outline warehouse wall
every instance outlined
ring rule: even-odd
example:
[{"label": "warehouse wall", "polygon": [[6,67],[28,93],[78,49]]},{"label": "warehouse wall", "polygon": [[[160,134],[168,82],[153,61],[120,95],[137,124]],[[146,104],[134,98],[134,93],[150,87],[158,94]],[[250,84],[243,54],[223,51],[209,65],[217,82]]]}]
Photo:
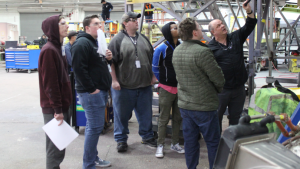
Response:
[{"label": "warehouse wall", "polygon": [[43,35],[43,32],[41,28],[42,22],[48,17],[54,15],[60,14],[62,13],[57,13],[51,12],[53,13],[20,13],[20,25],[21,29],[20,36],[25,36],[27,37],[27,41],[32,41],[37,39]]},{"label": "warehouse wall", "polygon": [[[110,14],[110,19],[114,21],[119,20],[117,21],[121,22],[122,15],[124,14],[124,11],[112,11]],[[100,16],[102,12],[100,11],[85,11],[85,16],[94,15],[98,15]]]},{"label": "warehouse wall", "polygon": [[[0,12],[0,23],[8,23],[16,25],[18,29],[17,28],[18,32],[18,36],[20,35],[20,16],[18,11],[16,10],[10,10],[6,11],[2,10]],[[4,36],[4,30],[3,32],[0,28],[0,42],[1,40]],[[18,37],[16,38],[18,39]]]}]

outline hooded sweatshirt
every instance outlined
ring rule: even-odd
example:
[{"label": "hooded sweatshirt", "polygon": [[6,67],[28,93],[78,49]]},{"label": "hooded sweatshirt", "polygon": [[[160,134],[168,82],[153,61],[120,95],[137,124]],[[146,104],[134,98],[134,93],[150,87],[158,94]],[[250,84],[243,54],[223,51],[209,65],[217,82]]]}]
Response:
[{"label": "hooded sweatshirt", "polygon": [[42,108],[42,112],[47,114],[52,113],[56,113],[58,114],[67,112],[71,103],[72,99],[71,87],[69,77],[67,71],[68,68],[66,58],[62,56],[62,52],[61,48],[59,28],[59,15],[54,15],[44,20],[42,24],[42,29],[44,33],[48,38],[48,42],[45,44],[40,53],[38,64],[39,70],[39,76],[40,98],[40,104]]},{"label": "hooded sweatshirt", "polygon": [[152,69],[156,77],[161,84],[174,87],[177,87],[177,83],[176,76],[172,62],[173,52],[175,49],[180,43],[178,40],[176,47],[173,41],[173,38],[170,29],[171,24],[175,24],[175,22],[170,22],[162,27],[162,32],[166,40],[164,43],[157,47],[154,53],[152,65]]},{"label": "hooded sweatshirt", "polygon": [[83,92],[93,93],[96,89],[103,90],[109,90],[111,86],[112,80],[111,76],[109,72],[106,59],[102,57],[99,57],[99,53],[97,53],[98,48],[97,41],[91,35],[86,33],[87,32],[80,31],[75,42],[74,43],[71,48],[71,52],[73,60],[72,61],[72,67],[75,74],[75,78],[76,82],[75,87],[78,93],[85,93]]}]

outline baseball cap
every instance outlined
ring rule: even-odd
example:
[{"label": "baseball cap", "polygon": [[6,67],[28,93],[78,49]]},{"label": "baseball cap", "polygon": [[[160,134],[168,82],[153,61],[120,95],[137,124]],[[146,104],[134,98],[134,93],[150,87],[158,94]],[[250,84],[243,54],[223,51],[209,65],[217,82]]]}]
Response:
[{"label": "baseball cap", "polygon": [[77,36],[78,33],[75,31],[70,31],[67,37],[69,38],[67,39],[71,39],[72,36]]},{"label": "baseball cap", "polygon": [[105,2],[105,0],[101,0],[101,3]]},{"label": "baseball cap", "polygon": [[127,22],[129,18],[140,18],[141,16],[141,14],[139,13],[137,13],[130,11],[128,12],[124,14],[123,14],[122,18],[122,22]]}]

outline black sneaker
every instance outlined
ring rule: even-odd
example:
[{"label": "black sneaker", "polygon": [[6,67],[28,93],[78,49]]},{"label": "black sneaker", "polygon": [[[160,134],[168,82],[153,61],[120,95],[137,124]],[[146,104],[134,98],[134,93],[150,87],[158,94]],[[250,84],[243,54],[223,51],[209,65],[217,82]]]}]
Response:
[{"label": "black sneaker", "polygon": [[117,144],[117,148],[118,152],[126,152],[128,147],[128,146],[126,142],[120,142]]},{"label": "black sneaker", "polygon": [[142,142],[142,144],[146,144],[152,147],[157,147],[157,140],[153,138],[146,140],[142,140],[141,144]]}]

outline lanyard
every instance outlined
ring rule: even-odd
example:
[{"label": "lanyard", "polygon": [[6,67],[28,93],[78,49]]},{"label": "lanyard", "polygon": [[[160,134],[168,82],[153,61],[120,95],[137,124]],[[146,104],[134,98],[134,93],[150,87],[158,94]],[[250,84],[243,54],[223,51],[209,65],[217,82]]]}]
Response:
[{"label": "lanyard", "polygon": [[[137,39],[136,39],[135,43],[132,38],[128,35],[128,36],[135,47],[136,58],[138,61],[138,57],[137,46]],[[136,37],[137,37],[137,36],[136,35]]]},{"label": "lanyard", "polygon": [[171,47],[173,50],[174,52],[174,47],[167,41],[166,41]]}]

